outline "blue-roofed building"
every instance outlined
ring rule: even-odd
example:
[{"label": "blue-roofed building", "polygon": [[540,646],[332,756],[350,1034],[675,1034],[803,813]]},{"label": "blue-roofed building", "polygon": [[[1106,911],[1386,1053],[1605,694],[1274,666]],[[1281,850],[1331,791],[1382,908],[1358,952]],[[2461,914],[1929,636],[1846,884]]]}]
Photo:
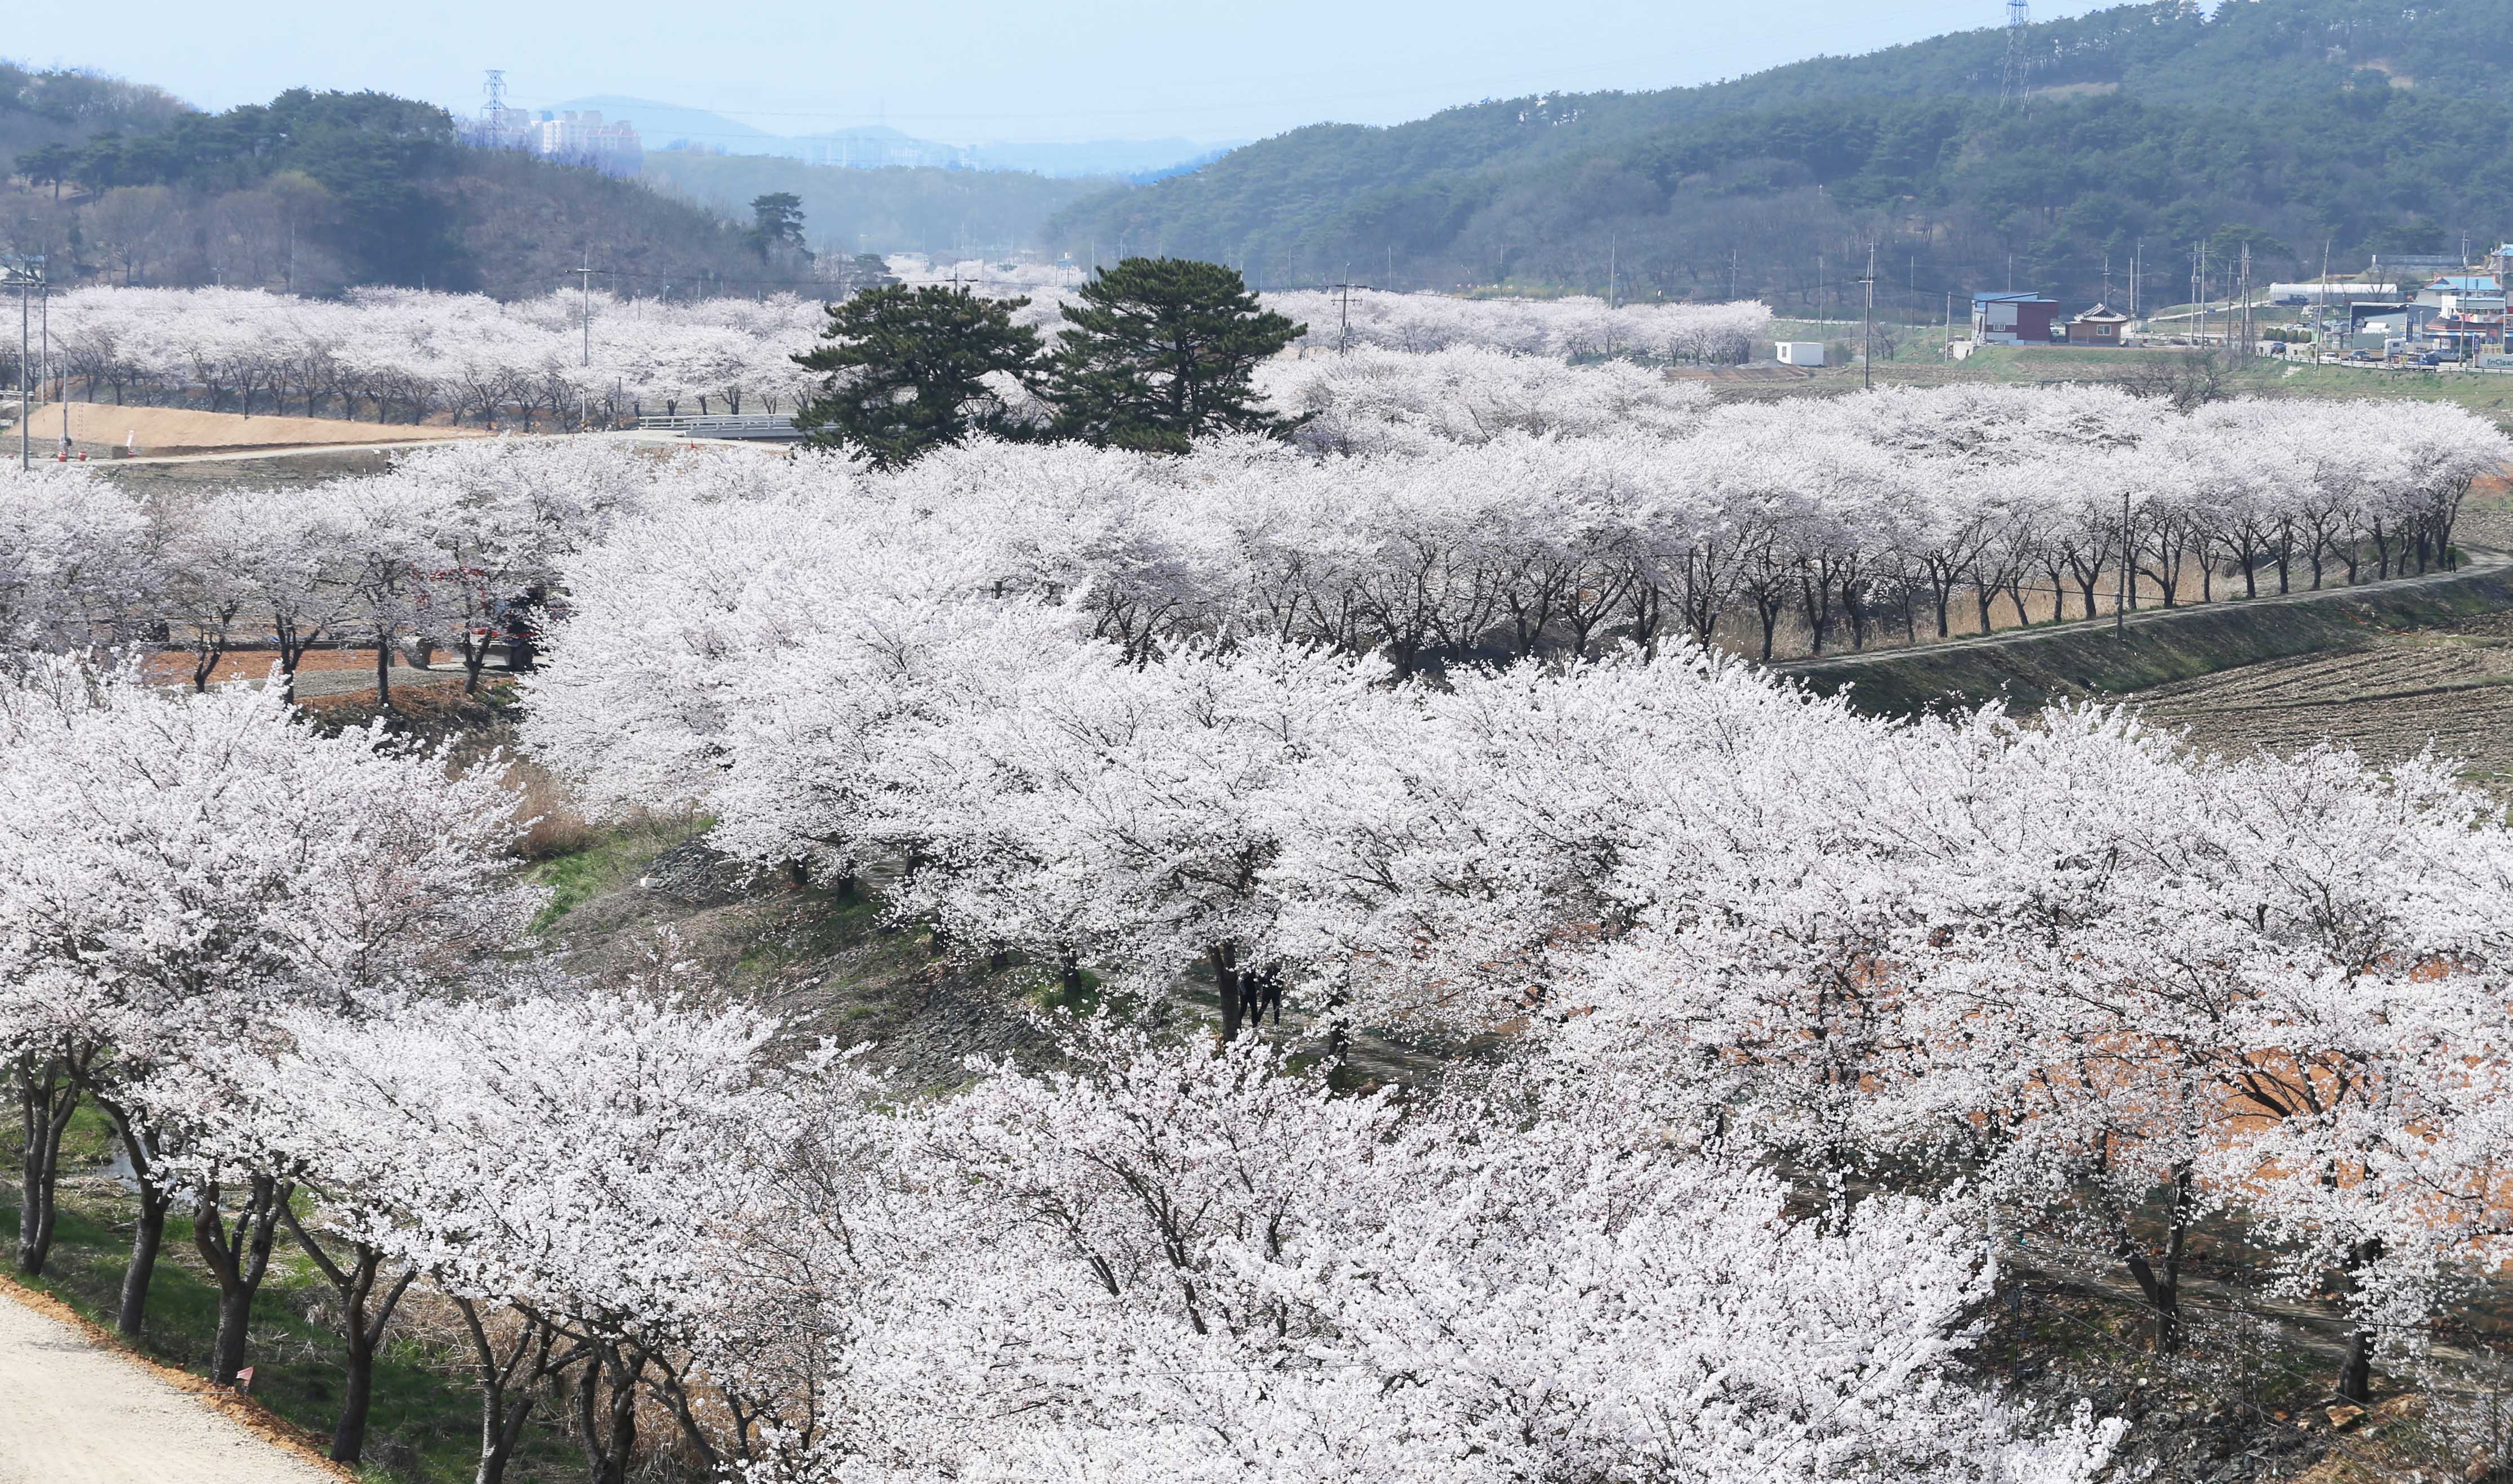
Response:
[{"label": "blue-roofed building", "polygon": [[2433,309],[2438,317],[2465,324],[2482,321],[2500,326],[2507,299],[2499,277],[2486,274],[2451,274],[2435,278],[2415,297],[2415,304]]}]

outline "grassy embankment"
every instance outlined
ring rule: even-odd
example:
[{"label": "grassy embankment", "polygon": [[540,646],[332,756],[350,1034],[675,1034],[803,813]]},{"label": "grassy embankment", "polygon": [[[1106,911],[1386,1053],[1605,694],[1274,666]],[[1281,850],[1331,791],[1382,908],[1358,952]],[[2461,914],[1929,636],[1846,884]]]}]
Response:
[{"label": "grassy embankment", "polygon": [[2250,663],[2347,647],[2378,632],[2426,627],[2513,608],[2513,572],[2496,567],[2428,583],[2373,583],[2320,601],[2290,603],[2225,599],[2206,606],[2143,610],[2117,635],[2109,620],[2080,621],[2040,630],[2003,631],[1997,642],[1833,657],[1780,666],[1821,694],[1849,689],[1854,705],[1878,714],[1905,715],[1944,705],[1976,705],[2000,699],[2026,709],[2062,698],[2121,696]]}]

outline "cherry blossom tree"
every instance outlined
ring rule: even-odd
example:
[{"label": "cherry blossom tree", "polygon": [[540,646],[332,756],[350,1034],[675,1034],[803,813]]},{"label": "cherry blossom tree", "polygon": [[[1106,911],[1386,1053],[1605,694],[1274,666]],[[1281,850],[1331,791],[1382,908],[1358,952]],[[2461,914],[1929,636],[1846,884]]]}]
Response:
[{"label": "cherry blossom tree", "polygon": [[[6,692],[14,746],[0,777],[8,819],[0,828],[0,917],[8,921],[9,1023],[73,1069],[113,1127],[142,1186],[142,1206],[118,1322],[137,1334],[170,1202],[189,1193],[209,1212],[234,1187],[196,1180],[186,1190],[166,1163],[192,1141],[168,1086],[218,1075],[214,1048],[236,1042],[279,1008],[298,1001],[334,1002],[506,940],[528,904],[504,875],[503,855],[516,830],[509,799],[490,772],[449,779],[440,758],[397,748],[374,732],[324,738],[290,713],[284,697],[229,688],[175,701],[149,694],[134,677],[47,662]],[[248,1178],[240,1225],[202,1222],[195,1232],[222,1291],[214,1367],[221,1381],[239,1366],[266,1226],[284,1198],[259,1176]]]}]

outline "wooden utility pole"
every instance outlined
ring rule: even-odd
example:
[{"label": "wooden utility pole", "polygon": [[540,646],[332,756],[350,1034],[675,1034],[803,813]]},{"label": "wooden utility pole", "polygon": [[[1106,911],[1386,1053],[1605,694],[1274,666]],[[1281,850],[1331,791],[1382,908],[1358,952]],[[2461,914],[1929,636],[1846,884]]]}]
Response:
[{"label": "wooden utility pole", "polygon": [[21,471],[31,466],[31,394],[32,367],[30,304],[35,288],[46,284],[44,256],[0,256],[0,286],[14,286],[20,296],[20,352],[17,370],[20,395],[20,426]]},{"label": "wooden utility pole", "polygon": [[2125,635],[2125,617],[2129,603],[2132,564],[2133,560],[2131,539],[2131,495],[2125,483],[2122,498],[2120,571],[2117,582],[2115,635]]},{"label": "wooden utility pole", "polygon": [[2242,248],[2238,281],[2241,298],[2242,346],[2240,353],[2247,358],[2253,354],[2255,343],[2254,320],[2249,280],[2250,262],[2250,247],[2247,241]]},{"label": "wooden utility pole", "polygon": [[594,272],[589,266],[589,246],[581,258],[582,264],[576,272],[580,276],[580,299],[582,337],[582,345],[580,365],[589,367],[590,307],[589,289],[590,278]]},{"label": "wooden utility pole", "polygon": [[1862,330],[1862,389],[1872,389],[1872,364],[1874,347],[1873,312],[1875,275],[1875,246],[1871,241],[1866,272],[1861,281],[1865,290]]}]

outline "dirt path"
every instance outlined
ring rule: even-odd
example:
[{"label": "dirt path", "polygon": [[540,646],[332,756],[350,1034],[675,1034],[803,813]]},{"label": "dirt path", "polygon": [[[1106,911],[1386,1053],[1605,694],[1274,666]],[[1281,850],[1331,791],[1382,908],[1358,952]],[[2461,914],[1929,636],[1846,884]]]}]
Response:
[{"label": "dirt path", "polygon": [[345,1476],[270,1442],[136,1360],[99,1347],[69,1324],[41,1313],[0,1288],[0,1484],[339,1484]]}]

